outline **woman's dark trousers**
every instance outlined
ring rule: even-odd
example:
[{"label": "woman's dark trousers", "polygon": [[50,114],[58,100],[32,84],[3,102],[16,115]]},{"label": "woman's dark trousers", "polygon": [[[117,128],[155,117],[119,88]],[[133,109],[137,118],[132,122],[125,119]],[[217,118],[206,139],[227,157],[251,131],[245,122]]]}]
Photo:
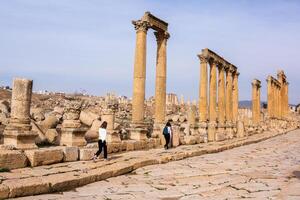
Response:
[{"label": "woman's dark trousers", "polygon": [[98,157],[101,153],[102,151],[102,147],[104,151],[104,157],[106,160],[107,156],[107,147],[105,139],[104,141],[100,140],[98,140],[98,145],[99,149],[96,153],[95,155]]},{"label": "woman's dark trousers", "polygon": [[170,134],[166,134],[164,135],[166,143],[164,147],[167,149],[168,149],[169,141],[170,143]]}]

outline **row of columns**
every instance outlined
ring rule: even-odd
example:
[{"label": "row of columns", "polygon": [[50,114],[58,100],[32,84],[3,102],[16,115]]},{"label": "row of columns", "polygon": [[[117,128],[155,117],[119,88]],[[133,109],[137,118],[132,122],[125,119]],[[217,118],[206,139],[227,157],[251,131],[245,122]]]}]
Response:
[{"label": "row of columns", "polygon": [[[132,112],[132,124],[139,124],[143,123],[145,110],[144,111],[145,90],[146,68],[146,40],[147,32],[150,27],[149,22],[140,20],[133,22],[136,32],[136,46],[135,50],[134,73],[133,89]],[[164,31],[158,31],[154,33],[156,37],[157,43],[156,75],[155,98],[155,123],[164,123],[165,119],[166,105],[166,74],[167,70],[166,65],[166,55],[167,41],[169,37],[168,32]]]},{"label": "row of columns", "polygon": [[[199,119],[200,123],[204,123],[209,122],[210,125],[213,126],[218,123],[218,125],[223,126],[226,124],[236,123],[237,119],[238,103],[238,78],[239,74],[234,66],[202,55],[198,55],[200,62],[200,76],[199,99]],[[209,127],[208,132],[208,141],[212,141],[215,140],[215,128],[210,129]],[[208,93],[207,88],[209,88],[209,105],[206,98]],[[209,81],[208,83],[208,65],[210,66],[209,73]],[[217,73],[218,75],[218,81],[217,78]],[[209,83],[209,87],[207,84]]]},{"label": "row of columns", "polygon": [[268,113],[271,118],[275,118],[282,119],[287,116],[289,110],[288,99],[288,83],[285,76],[283,71],[279,71],[277,75],[278,79],[278,80],[271,76],[268,76],[267,81],[267,90],[268,109]]}]

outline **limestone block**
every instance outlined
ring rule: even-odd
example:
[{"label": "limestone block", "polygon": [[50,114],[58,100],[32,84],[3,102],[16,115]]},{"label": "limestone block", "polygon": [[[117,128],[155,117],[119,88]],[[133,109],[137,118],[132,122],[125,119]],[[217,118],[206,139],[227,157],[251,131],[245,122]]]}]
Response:
[{"label": "limestone block", "polygon": [[9,191],[10,191],[8,187],[5,185],[1,184],[0,187],[0,199],[7,199],[9,196]]},{"label": "limestone block", "polygon": [[77,161],[79,157],[79,148],[77,147],[62,147],[64,157],[63,161],[64,159],[64,163],[65,162]]},{"label": "limestone block", "polygon": [[172,140],[172,146],[175,147],[179,146],[180,142],[180,132],[179,127],[173,127],[172,131],[173,129]]},{"label": "limestone block", "polygon": [[107,145],[107,149],[108,153],[113,153],[120,152],[122,150],[122,146],[120,142],[116,143],[108,143]]},{"label": "limestone block", "polygon": [[93,148],[82,148],[84,149],[80,149],[79,152],[79,160],[91,160],[94,155],[98,150],[99,149]]},{"label": "limestone block", "polygon": [[63,151],[60,147],[56,147],[54,148],[39,149],[31,150],[26,150],[25,153],[27,157],[30,162],[30,164],[33,168],[34,166],[47,165],[62,162],[64,157]]},{"label": "limestone block", "polygon": [[28,164],[28,160],[26,156],[22,151],[16,150],[0,150],[0,167],[3,168],[13,169],[22,168],[26,167]]},{"label": "limestone block", "polygon": [[135,146],[134,143],[136,142],[133,140],[127,140],[126,143],[126,151],[133,151]]},{"label": "limestone block", "polygon": [[40,122],[39,126],[44,133],[47,133],[45,132],[49,129],[57,128],[56,127],[59,122],[59,121],[55,115],[50,115],[46,118],[44,118],[46,119]]},{"label": "limestone block", "polygon": [[48,142],[51,144],[57,144],[58,137],[58,133],[56,129],[55,128],[53,129],[48,129],[45,134],[45,138],[46,137]]},{"label": "limestone block", "polygon": [[87,111],[81,111],[79,120],[84,124],[88,126],[91,126],[94,120],[99,119],[99,116],[97,114]]},{"label": "limestone block", "polygon": [[85,137],[85,139],[88,143],[93,142],[99,141],[98,140],[98,131],[96,131],[89,129],[85,134],[84,139]]},{"label": "limestone block", "polygon": [[134,150],[139,150],[146,149],[147,145],[147,140],[143,140],[139,141],[135,141],[134,144]]},{"label": "limestone block", "polygon": [[94,120],[90,129],[91,130],[99,132],[98,131],[102,123],[100,120]]},{"label": "limestone block", "polygon": [[190,145],[197,144],[197,138],[195,136],[189,135],[188,135],[184,136],[184,138],[185,144]]},{"label": "limestone block", "polygon": [[120,136],[118,132],[113,132],[115,131],[112,132],[107,134],[107,139],[106,139],[108,143],[120,143],[121,141],[121,140]]}]

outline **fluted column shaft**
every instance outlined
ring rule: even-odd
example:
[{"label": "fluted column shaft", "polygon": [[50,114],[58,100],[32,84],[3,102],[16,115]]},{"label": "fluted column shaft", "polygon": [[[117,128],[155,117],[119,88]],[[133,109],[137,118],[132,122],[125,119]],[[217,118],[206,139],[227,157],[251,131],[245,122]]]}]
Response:
[{"label": "fluted column shaft", "polygon": [[225,70],[223,65],[220,65],[218,68],[218,102],[218,122],[223,125],[225,122]]},{"label": "fluted column shaft", "polygon": [[155,122],[158,123],[164,123],[165,119],[166,103],[166,75],[167,71],[166,62],[167,58],[166,55],[167,39],[169,38],[169,34],[164,32],[155,32],[155,34],[157,41],[157,54],[156,77],[155,98]]},{"label": "fluted column shaft", "polygon": [[232,92],[232,72],[229,67],[226,70],[226,121],[228,122],[232,122],[232,95],[233,97]]},{"label": "fluted column shaft", "polygon": [[202,122],[206,122],[207,120],[208,113],[207,106],[207,95],[208,97],[207,86],[208,79],[207,76],[207,67],[208,63],[207,59],[199,55],[200,63],[200,75],[199,94],[199,121]]},{"label": "fluted column shaft", "polygon": [[146,39],[148,27],[148,23],[141,21],[135,21],[137,22],[133,22],[135,26],[136,32],[136,45],[135,52],[134,71],[133,90],[132,111],[132,122],[134,123],[138,123],[143,122],[144,118],[144,110],[145,88],[146,66]]},{"label": "fluted column shaft", "polygon": [[212,62],[210,65],[210,73],[209,94],[209,121],[211,122],[215,122],[216,120],[216,107],[217,89],[217,64],[216,62]]},{"label": "fluted column shaft", "polygon": [[273,90],[271,79],[272,78],[268,77],[267,82],[267,108],[269,117],[273,117],[273,112],[272,108],[273,100],[273,95],[272,88]]},{"label": "fluted column shaft", "polygon": [[239,74],[237,71],[233,73],[233,96],[232,100],[233,104],[232,112],[233,122],[235,123],[237,122],[238,114],[238,103],[239,105],[238,100],[239,102],[238,93],[239,95],[238,90],[238,78]]}]

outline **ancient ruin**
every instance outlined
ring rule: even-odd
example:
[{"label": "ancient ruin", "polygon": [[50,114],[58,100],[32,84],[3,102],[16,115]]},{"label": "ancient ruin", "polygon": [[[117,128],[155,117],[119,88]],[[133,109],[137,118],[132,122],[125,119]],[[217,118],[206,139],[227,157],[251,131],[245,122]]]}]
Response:
[{"label": "ancient ruin", "polygon": [[271,118],[283,119],[287,116],[289,108],[288,103],[288,83],[286,79],[286,77],[283,71],[281,69],[277,74],[277,79],[271,76],[268,76],[267,80],[268,98],[268,113]]},{"label": "ancient ruin", "polygon": [[32,130],[30,115],[30,108],[32,92],[32,85],[34,81],[20,78],[15,78],[13,81],[13,85],[11,103],[11,116],[9,122],[4,131],[4,144],[8,145],[12,145],[14,147],[18,149],[32,149],[37,147],[35,143],[35,139],[38,134]]},{"label": "ancient ruin", "polygon": [[[212,51],[208,49],[203,49],[201,54],[198,55],[201,63],[200,66],[200,78],[199,101],[200,124],[199,125],[202,132],[207,130],[207,135],[208,141],[223,140],[226,138],[232,138],[234,134],[234,127],[236,127],[237,118],[238,102],[238,76],[237,67],[233,65]],[[208,95],[207,88],[209,88],[209,105],[207,99]],[[207,75],[208,65],[210,66],[209,75]],[[208,81],[209,76],[209,87],[207,87]],[[218,82],[217,79],[217,69],[218,71]],[[226,75],[226,81],[224,80]]]},{"label": "ancient ruin", "polygon": [[[241,146],[262,141],[288,132],[299,128],[300,123],[299,116],[290,110],[288,99],[288,84],[286,74],[281,70],[277,72],[277,79],[271,76],[267,77],[267,106],[262,106],[261,97],[261,88],[265,86],[257,79],[252,80],[252,108],[239,106],[239,72],[237,67],[208,48],[203,49],[198,56],[200,60],[200,71],[199,90],[193,92],[199,94],[198,106],[195,100],[187,98],[185,103],[183,95],[179,99],[175,93],[166,93],[167,56],[168,24],[147,11],[141,19],[133,22],[136,32],[136,38],[132,100],[128,97],[109,93],[105,96],[94,96],[82,94],[48,93],[43,95],[32,91],[33,81],[22,78],[14,78],[12,89],[0,89],[1,98],[0,105],[0,172],[3,171],[0,177],[0,199],[63,191],[98,181],[128,173],[145,166],[155,164],[161,164],[190,157],[219,152]],[[149,28],[153,29],[157,42],[156,75],[155,96],[145,99],[145,93],[147,32]],[[104,120],[108,123],[106,140],[108,145],[108,152],[112,159],[105,162],[100,161],[94,162],[90,161],[98,147],[99,129]],[[172,123],[171,150],[162,149],[165,143],[162,131],[164,126],[167,121]],[[195,167],[191,166],[189,170],[193,171]],[[235,189],[230,185],[230,190]],[[248,193],[245,189],[240,189]]]}]

